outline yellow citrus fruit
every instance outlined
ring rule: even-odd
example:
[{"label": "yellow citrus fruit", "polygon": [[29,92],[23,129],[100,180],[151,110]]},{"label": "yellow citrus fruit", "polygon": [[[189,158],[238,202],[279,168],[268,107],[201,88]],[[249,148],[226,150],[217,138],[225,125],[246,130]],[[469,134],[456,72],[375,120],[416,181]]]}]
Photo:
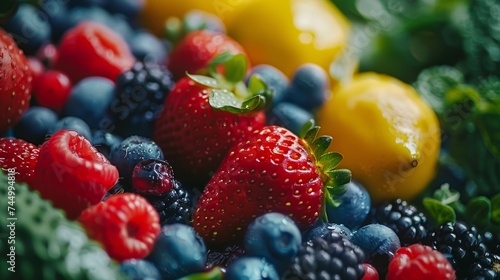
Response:
[{"label": "yellow citrus fruit", "polygon": [[181,18],[188,12],[192,10],[199,10],[211,13],[216,15],[224,22],[234,10],[248,0],[145,0],[145,4],[140,16],[141,22],[143,25],[157,35],[161,35],[163,31],[165,21],[170,17],[176,17]]},{"label": "yellow citrus fruit", "polygon": [[333,136],[333,143],[330,149],[340,152],[344,157],[340,165],[351,170],[353,178],[366,187],[375,203],[396,198],[411,200],[421,193],[434,177],[440,146],[440,129],[437,117],[434,112],[420,97],[412,87],[392,77],[373,73],[356,74],[350,83],[339,87],[318,114],[318,123],[321,127],[321,133]]},{"label": "yellow citrus fruit", "polygon": [[329,0],[252,0],[236,7],[226,22],[228,34],[241,44],[246,51],[253,65],[264,64],[271,64],[279,69],[289,76],[301,65],[305,63],[314,63],[320,65],[327,71],[332,61],[338,57],[347,45],[350,25],[346,18]]}]

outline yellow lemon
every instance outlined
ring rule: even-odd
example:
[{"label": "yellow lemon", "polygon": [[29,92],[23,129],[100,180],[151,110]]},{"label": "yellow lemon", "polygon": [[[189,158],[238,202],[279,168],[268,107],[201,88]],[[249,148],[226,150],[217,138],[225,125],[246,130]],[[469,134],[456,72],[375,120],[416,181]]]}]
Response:
[{"label": "yellow lemon", "polygon": [[318,115],[318,122],[322,129],[322,133],[332,136],[334,140],[331,149],[340,152],[344,157],[341,163],[342,167],[350,169],[354,179],[366,187],[375,203],[396,198],[410,200],[420,194],[434,177],[440,146],[440,129],[437,117],[434,112],[420,97],[412,87],[392,77],[373,73],[356,74],[349,84],[342,85],[333,93],[332,97],[320,111]]},{"label": "yellow lemon", "polygon": [[192,10],[199,10],[211,13],[216,15],[224,22],[234,10],[248,0],[144,0],[145,4],[140,16],[141,23],[155,34],[159,36],[162,34],[166,19],[170,17],[175,17],[182,18],[184,14]]},{"label": "yellow lemon", "polygon": [[348,42],[350,24],[341,12],[330,2],[326,0],[252,0],[236,7],[226,22],[228,34],[241,44],[245,49],[253,65],[264,64],[271,64],[279,69],[289,76],[301,65],[305,63],[316,63],[328,71],[330,65],[341,53],[345,48]]}]

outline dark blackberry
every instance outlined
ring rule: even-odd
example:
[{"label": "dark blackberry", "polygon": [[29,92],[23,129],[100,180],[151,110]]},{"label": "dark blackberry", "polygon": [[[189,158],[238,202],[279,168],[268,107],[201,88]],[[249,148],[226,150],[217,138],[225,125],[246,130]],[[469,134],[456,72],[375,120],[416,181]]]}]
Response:
[{"label": "dark blackberry", "polygon": [[170,71],[164,67],[151,63],[137,62],[131,69],[123,73],[117,78],[115,91],[116,97],[111,103],[109,111],[116,127],[116,134],[125,137],[136,135],[147,137],[151,137],[155,122],[163,108],[165,98],[174,86],[174,82]]},{"label": "dark blackberry", "polygon": [[319,237],[313,240],[302,244],[297,256],[289,270],[285,272],[284,279],[304,279],[313,280],[320,279],[324,280],[331,279],[361,279],[364,275],[364,269],[362,264],[364,261],[364,255],[363,251],[340,234],[332,232],[323,237]]},{"label": "dark blackberry", "polygon": [[159,213],[160,223],[162,225],[178,223],[187,224],[191,223],[193,207],[191,192],[184,188],[180,182],[176,180],[173,180],[172,185],[172,189],[168,190],[163,196],[145,195],[144,196]]},{"label": "dark blackberry", "polygon": [[485,231],[487,232],[482,233],[482,239],[488,249],[489,252],[493,254],[500,255],[500,233],[493,233],[489,231]]},{"label": "dark blackberry", "polygon": [[500,279],[500,256],[486,252],[486,248],[482,246],[479,246],[483,248],[482,250],[478,250],[478,255],[474,262],[470,265],[468,269],[468,273],[466,279],[475,280],[496,280]]},{"label": "dark blackberry", "polygon": [[377,223],[382,224],[392,229],[398,236],[402,246],[406,246],[420,242],[424,237],[425,239],[428,229],[427,220],[424,214],[418,211],[416,207],[400,199],[394,200],[396,201],[382,203],[382,204],[372,210],[370,223]]},{"label": "dark blackberry", "polygon": [[455,270],[458,279],[463,279],[467,276],[472,265],[476,262],[479,257],[483,256],[486,251],[485,245],[481,242],[481,238],[477,230],[474,226],[469,227],[465,224],[461,222],[452,223],[450,222],[440,226],[429,233],[425,241],[425,243],[444,254],[452,265]]},{"label": "dark blackberry", "polygon": [[243,246],[235,244],[231,244],[224,248],[213,248],[208,250],[207,254],[206,267],[211,268],[217,266],[226,267],[233,261],[237,259],[245,254],[245,250]]}]

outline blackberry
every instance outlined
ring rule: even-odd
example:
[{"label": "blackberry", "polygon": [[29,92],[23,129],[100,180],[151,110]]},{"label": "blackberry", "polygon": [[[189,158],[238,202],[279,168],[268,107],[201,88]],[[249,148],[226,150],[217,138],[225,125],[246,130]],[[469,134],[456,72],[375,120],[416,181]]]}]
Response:
[{"label": "blackberry", "polygon": [[386,202],[373,209],[371,215],[371,223],[377,223],[382,224],[392,229],[398,236],[402,246],[406,246],[417,243],[426,237],[428,229],[427,218],[423,213],[418,211],[416,207],[400,199],[390,202]]},{"label": "blackberry", "polygon": [[116,82],[115,92],[116,96],[110,106],[109,113],[114,121],[116,133],[124,138],[133,135],[137,135],[147,137],[151,137],[154,126],[154,123],[163,109],[164,101],[170,90],[174,87],[174,83],[171,72],[167,69],[154,63],[137,62],[131,69],[119,75]]},{"label": "blackberry", "polygon": [[192,219],[193,204],[192,199],[192,193],[183,187],[179,181],[173,180],[171,189],[161,196],[145,195],[144,196],[159,213],[160,223],[162,225],[178,223],[186,224],[190,224]]},{"label": "blackberry", "polygon": [[242,256],[246,253],[243,246],[235,244],[231,244],[224,248],[213,248],[208,250],[207,254],[206,267],[211,268],[217,266],[227,267],[230,263]]},{"label": "blackberry", "polygon": [[500,279],[500,256],[486,252],[486,248],[482,246],[482,250],[477,251],[478,254],[473,263],[468,268],[466,279],[475,280],[496,280]]},{"label": "blackberry", "polygon": [[440,226],[432,231],[427,237],[425,241],[428,245],[444,254],[452,265],[456,272],[457,278],[460,279],[466,278],[472,265],[482,256],[486,253],[486,246],[482,242],[477,230],[473,225],[469,227],[465,224],[461,222],[452,223],[450,222]]},{"label": "blackberry", "polygon": [[485,231],[487,232],[482,233],[482,239],[485,244],[487,247],[489,252],[498,255],[500,255],[500,233],[493,233],[489,231]]},{"label": "blackberry", "polygon": [[362,264],[364,260],[364,255],[363,251],[340,234],[332,232],[323,237],[319,237],[311,241],[303,243],[292,265],[286,273],[285,271],[284,279],[306,279],[310,280],[323,279],[342,279],[346,280],[353,279],[361,279],[364,275],[364,269]]}]

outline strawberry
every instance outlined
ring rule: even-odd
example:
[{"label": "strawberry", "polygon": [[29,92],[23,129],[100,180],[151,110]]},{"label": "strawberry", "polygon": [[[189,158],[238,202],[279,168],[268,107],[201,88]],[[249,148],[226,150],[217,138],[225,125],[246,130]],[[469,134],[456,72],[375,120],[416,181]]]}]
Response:
[{"label": "strawberry", "polygon": [[58,70],[68,75],[74,85],[83,78],[95,76],[104,77],[113,81],[123,72],[130,69],[133,65],[135,61],[125,40],[116,32],[102,24],[96,22],[86,21],[79,24],[72,29],[66,32],[60,43],[54,63],[54,69]]},{"label": "strawberry", "polygon": [[29,106],[31,95],[31,89],[32,75],[28,61],[21,50],[18,47],[10,35],[0,28],[0,134],[11,128],[19,121],[21,116]]},{"label": "strawberry", "polygon": [[66,214],[69,219],[75,219],[83,210],[92,205],[99,203],[109,189],[113,187],[118,180],[118,170],[100,153],[96,150],[88,140],[83,136],[74,131],[64,130],[60,130],[51,136],[51,138],[42,145],[40,149],[40,154],[35,169],[34,184],[30,187],[39,191],[42,197],[52,201],[53,205],[66,211]]},{"label": "strawberry", "polygon": [[16,174],[15,178],[17,182],[25,182],[30,185],[33,183],[34,173],[39,154],[39,150],[37,146],[20,139],[0,138],[0,168],[6,170],[10,168],[15,168]]},{"label": "strawberry", "polygon": [[186,72],[191,73],[196,73],[201,70],[206,68],[209,63],[213,58],[222,53],[227,51],[233,54],[243,54],[246,58],[247,56],[242,46],[231,38],[222,33],[208,30],[202,30],[189,33],[173,50],[168,59],[167,67],[172,73],[176,81],[184,77]]},{"label": "strawberry", "polygon": [[304,139],[300,138],[285,128],[277,126],[265,126],[237,144],[231,149],[219,168],[203,191],[195,210],[193,224],[196,231],[208,242],[217,243],[240,240],[248,225],[257,217],[268,212],[278,212],[290,216],[302,230],[313,224],[321,214],[326,215],[321,203],[334,203],[333,198],[345,191],[345,185],[350,179],[350,172],[346,170],[333,170],[343,157],[339,154],[334,152],[323,154],[331,141],[331,137],[327,136],[316,137],[319,127],[310,125],[305,127]]},{"label": "strawberry", "polygon": [[[199,186],[207,182],[211,173],[215,171],[228,151],[235,143],[251,134],[253,130],[262,128],[265,123],[264,105],[269,93],[264,83],[256,76],[252,78],[248,90],[243,81],[246,71],[246,58],[242,55],[231,56],[228,52],[216,57],[209,68],[212,77],[208,77],[191,75],[180,80],[166,98],[163,111],[156,123],[153,139],[162,149],[166,159],[172,166],[177,177],[182,182],[188,182]],[[229,73],[225,76],[219,75],[215,69],[222,64]]]},{"label": "strawberry", "polygon": [[118,261],[122,261],[130,259],[141,259],[147,256],[150,252],[160,231],[160,226],[158,214],[148,201],[140,195],[128,193],[112,195],[110,198],[96,205],[90,207],[83,211],[78,220],[84,227],[89,237],[101,243],[110,257]]}]

